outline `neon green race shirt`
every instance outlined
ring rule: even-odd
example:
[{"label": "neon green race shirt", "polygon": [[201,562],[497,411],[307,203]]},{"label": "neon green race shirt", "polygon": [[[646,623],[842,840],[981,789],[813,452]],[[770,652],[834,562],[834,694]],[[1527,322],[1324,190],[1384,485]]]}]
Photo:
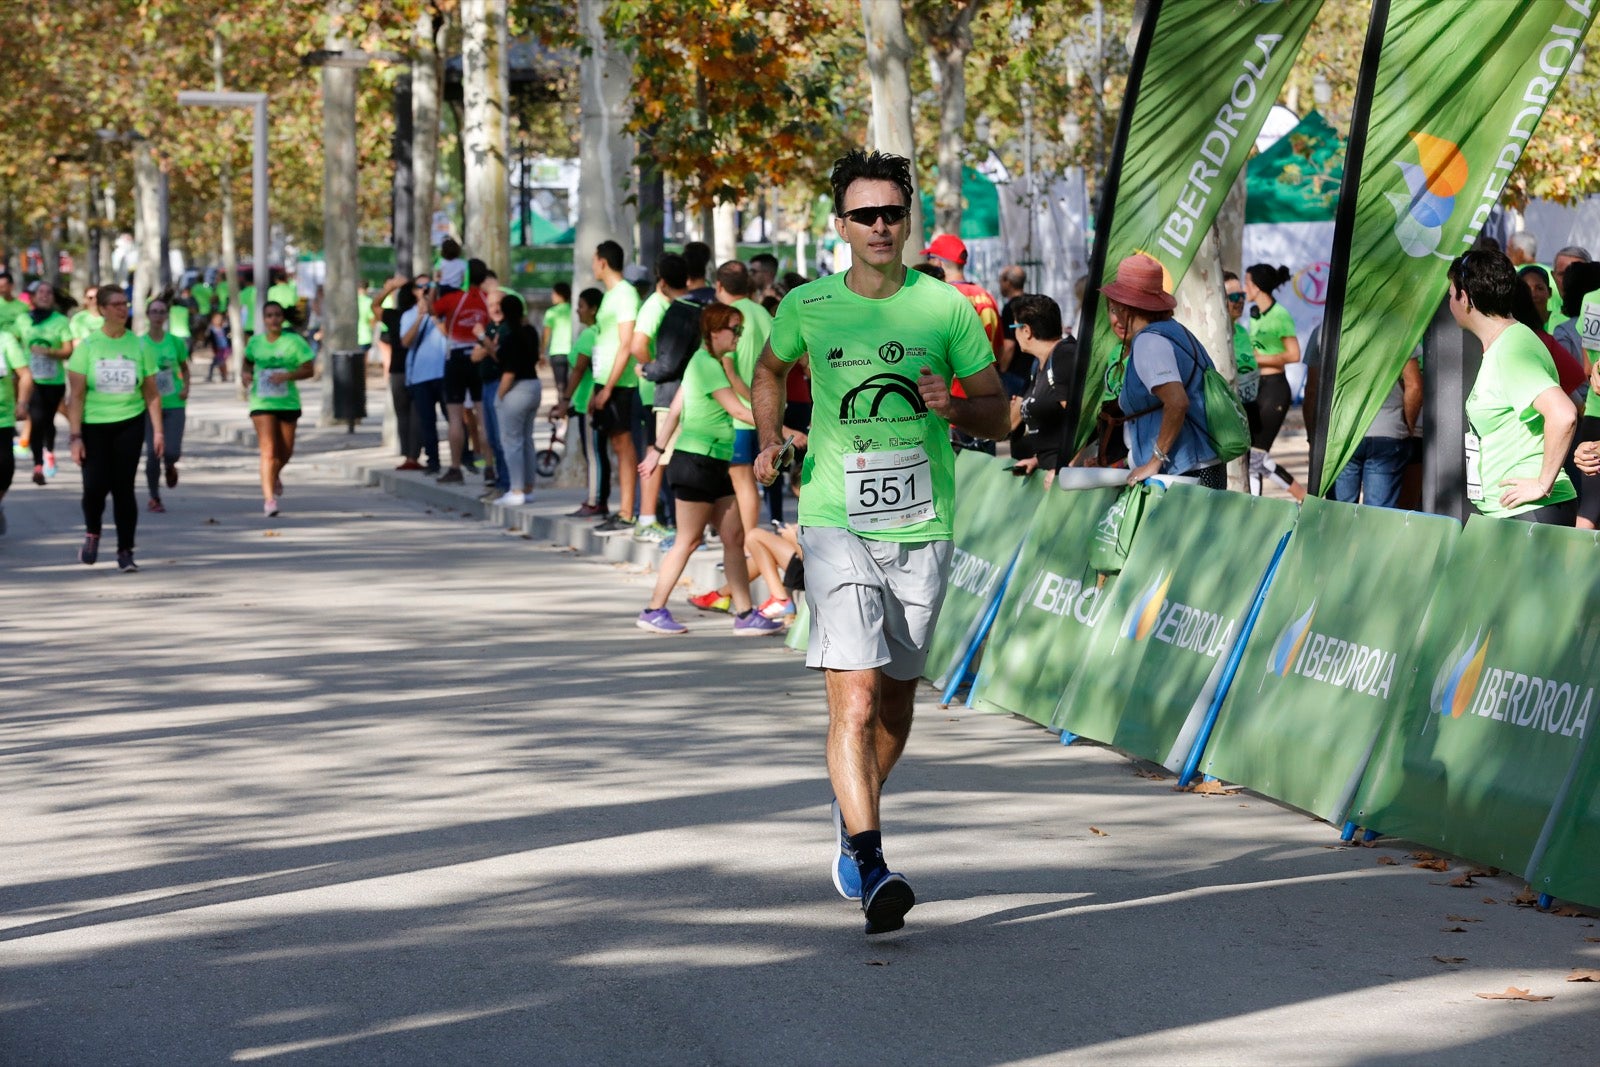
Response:
[{"label": "neon green race shirt", "polygon": [[620,280],[605,293],[598,311],[595,327],[598,331],[592,358],[593,372],[597,388],[603,388],[608,380],[617,358],[627,359],[628,364],[616,383],[616,387],[637,387],[639,380],[635,369],[636,363],[625,353],[619,353],[620,338],[619,331],[621,323],[632,323],[637,320],[640,304],[638,294],[631,283]]},{"label": "neon green race shirt", "polygon": [[774,322],[769,344],[778,358],[791,363],[810,352],[814,406],[811,435],[802,473],[800,524],[850,529],[873,540],[913,542],[951,539],[955,501],[954,462],[947,421],[928,410],[916,385],[922,366],[946,380],[975,375],[994,362],[993,350],[976,310],[959,290],[921,273],[908,270],[901,290],[886,299],[864,298],[847,289],[845,271],[800,286],[785,297]]},{"label": "neon green race shirt", "polygon": [[[1584,369],[1589,370],[1595,361],[1600,358],[1600,290],[1585,295],[1577,321],[1578,333],[1584,352]],[[1594,417],[1600,416],[1600,394],[1591,387],[1585,402],[1583,415]]]},{"label": "neon green race shirt", "polygon": [[185,341],[191,337],[191,313],[189,308],[182,304],[173,303],[169,309],[169,333]]},{"label": "neon green race shirt", "polygon": [[209,317],[214,308],[215,293],[212,287],[203,283],[198,283],[190,287],[190,293],[195,301],[197,310],[200,315]]},{"label": "neon green race shirt", "polygon": [[1566,472],[1559,472],[1549,496],[1507,510],[1499,503],[1505,479],[1540,477],[1544,452],[1544,419],[1533,406],[1534,397],[1553,386],[1559,389],[1559,380],[1548,350],[1533,331],[1518,322],[1506,328],[1484,354],[1482,364],[1464,408],[1476,439],[1467,438],[1468,497],[1483,515],[1502,518],[1573,499],[1577,494]]},{"label": "neon green race shirt", "polygon": [[[734,356],[735,369],[748,389],[752,381],[755,367],[761,353],[772,331],[773,317],[764,307],[748,298],[739,298],[732,306],[742,314],[742,331]],[[737,430],[754,431],[754,425],[735,420],[734,425]]]},{"label": "neon green race shirt", "polygon": [[543,324],[550,332],[549,348],[547,356],[553,359],[571,353],[572,341],[573,310],[571,303],[558,303],[547,309],[543,317]]},{"label": "neon green race shirt", "polygon": [[43,322],[34,323],[31,313],[15,322],[15,332],[30,360],[30,368],[35,385],[64,385],[66,381],[66,362],[32,352],[35,345],[57,350],[72,339],[68,318],[58,312],[53,312]]},{"label": "neon green race shirt", "polygon": [[[1296,336],[1297,332],[1292,318],[1280,302],[1275,304],[1257,319],[1251,320],[1250,331],[1253,348],[1258,355],[1278,355],[1286,350],[1285,339]],[[1282,367],[1273,367],[1268,373],[1282,371]]]},{"label": "neon green race shirt", "polygon": [[571,355],[575,359],[580,356],[590,356],[591,366],[585,369],[574,387],[572,395],[572,407],[580,413],[586,412],[594,390],[594,378],[592,369],[592,355],[598,332],[597,326],[592,325],[585,328],[575,340]]},{"label": "neon green race shirt", "polygon": [[83,423],[100,424],[119,422],[138,417],[146,410],[142,390],[142,381],[156,373],[155,352],[146,339],[127,331],[117,338],[111,338],[102,331],[98,331],[76,345],[67,363],[68,370],[85,376],[86,386],[83,402]]},{"label": "neon green race shirt", "polygon": [[284,330],[275,341],[270,341],[264,332],[252,337],[246,347],[245,360],[254,364],[250,396],[250,411],[299,411],[302,405],[295,381],[268,383],[263,372],[269,370],[294,370],[314,359],[314,354],[305,340],[289,330]]},{"label": "neon green race shirt", "polygon": [[713,395],[718,390],[732,388],[720,360],[702,346],[691,358],[684,372],[680,389],[682,400],[679,435],[673,445],[675,451],[694,453],[725,461],[732,458],[734,438],[734,419]]},{"label": "neon green race shirt", "polygon": [[69,321],[69,330],[71,338],[75,341],[82,341],[101,329],[104,323],[104,317],[86,310],[81,310],[73,315]]},{"label": "neon green race shirt", "polygon": [[[666,313],[672,302],[670,298],[657,291],[644,300],[639,309],[634,326],[635,336],[642,334],[648,338],[648,357],[653,360],[655,353],[655,341]],[[656,383],[639,375],[638,382],[641,403],[650,406],[654,406]]]},{"label": "neon green race shirt", "polygon": [[21,299],[0,299],[0,331],[9,332],[15,332],[16,324],[28,318],[30,308]]},{"label": "neon green race shirt", "polygon": [[29,363],[20,343],[13,334],[0,330],[0,429],[14,428],[17,397],[20,379],[17,372],[28,367]]},{"label": "neon green race shirt", "polygon": [[182,396],[182,379],[179,367],[188,363],[188,350],[186,344],[174,334],[169,332],[158,341],[145,336],[156,355],[156,376],[158,390],[161,396],[163,409],[184,409],[187,403]]}]

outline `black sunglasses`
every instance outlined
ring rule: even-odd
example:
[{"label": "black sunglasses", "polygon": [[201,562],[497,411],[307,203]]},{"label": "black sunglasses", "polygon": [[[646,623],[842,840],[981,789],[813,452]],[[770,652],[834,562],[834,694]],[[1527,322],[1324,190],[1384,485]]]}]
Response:
[{"label": "black sunglasses", "polygon": [[1245,299],[1245,295],[1242,291],[1235,293],[1230,293],[1226,294],[1228,301],[1234,303],[1242,303]]},{"label": "black sunglasses", "polygon": [[841,217],[863,226],[872,227],[880,218],[888,225],[895,225],[905,220],[909,214],[909,208],[902,205],[881,205],[879,206],[863,207],[842,212]]}]

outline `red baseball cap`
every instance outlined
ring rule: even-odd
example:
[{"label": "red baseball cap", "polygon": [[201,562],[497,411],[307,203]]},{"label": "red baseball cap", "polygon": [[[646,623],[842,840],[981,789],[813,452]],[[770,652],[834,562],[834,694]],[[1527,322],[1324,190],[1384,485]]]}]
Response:
[{"label": "red baseball cap", "polygon": [[929,246],[923,250],[922,255],[936,257],[963,267],[968,258],[968,251],[963,241],[954,235],[942,234],[935,237]]}]

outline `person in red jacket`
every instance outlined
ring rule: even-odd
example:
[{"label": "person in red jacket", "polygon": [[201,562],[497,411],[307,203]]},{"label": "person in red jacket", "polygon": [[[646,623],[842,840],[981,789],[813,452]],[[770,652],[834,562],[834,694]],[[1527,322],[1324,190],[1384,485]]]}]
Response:
[{"label": "person in red jacket", "polygon": [[[952,285],[965,296],[977,312],[998,365],[1002,359],[1005,341],[1000,308],[994,296],[982,286],[965,278],[964,269],[970,255],[963,241],[954,235],[940,234],[922,252],[930,263],[943,271],[943,280]],[[957,450],[972,449],[995,454],[995,442],[969,436],[952,427],[952,441]],[[963,397],[959,381],[952,384],[952,396]]]},{"label": "person in red jacket", "polygon": [[448,420],[451,465],[438,480],[447,483],[464,481],[461,468],[467,445],[466,401],[470,395],[475,403],[482,403],[482,380],[471,358],[472,349],[477,343],[477,330],[492,326],[487,299],[482,288],[489,271],[484,261],[475,258],[468,261],[467,270],[468,288],[443,295],[433,303],[432,312],[445,336],[448,349],[445,377],[445,403]]}]

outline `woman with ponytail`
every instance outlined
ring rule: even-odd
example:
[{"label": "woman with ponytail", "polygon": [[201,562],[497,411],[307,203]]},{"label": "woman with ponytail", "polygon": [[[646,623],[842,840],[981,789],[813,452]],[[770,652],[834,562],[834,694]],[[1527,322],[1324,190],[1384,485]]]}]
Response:
[{"label": "woman with ponytail", "polygon": [[1244,281],[1244,293],[1256,310],[1250,324],[1251,341],[1261,376],[1256,399],[1246,405],[1252,436],[1250,460],[1251,491],[1259,495],[1263,477],[1270,477],[1284,487],[1297,500],[1303,500],[1306,492],[1290,472],[1275,462],[1269,454],[1292,403],[1292,393],[1284,373],[1285,366],[1301,360],[1301,351],[1293,319],[1271,294],[1293,277],[1287,267],[1259,263],[1248,267]]}]

